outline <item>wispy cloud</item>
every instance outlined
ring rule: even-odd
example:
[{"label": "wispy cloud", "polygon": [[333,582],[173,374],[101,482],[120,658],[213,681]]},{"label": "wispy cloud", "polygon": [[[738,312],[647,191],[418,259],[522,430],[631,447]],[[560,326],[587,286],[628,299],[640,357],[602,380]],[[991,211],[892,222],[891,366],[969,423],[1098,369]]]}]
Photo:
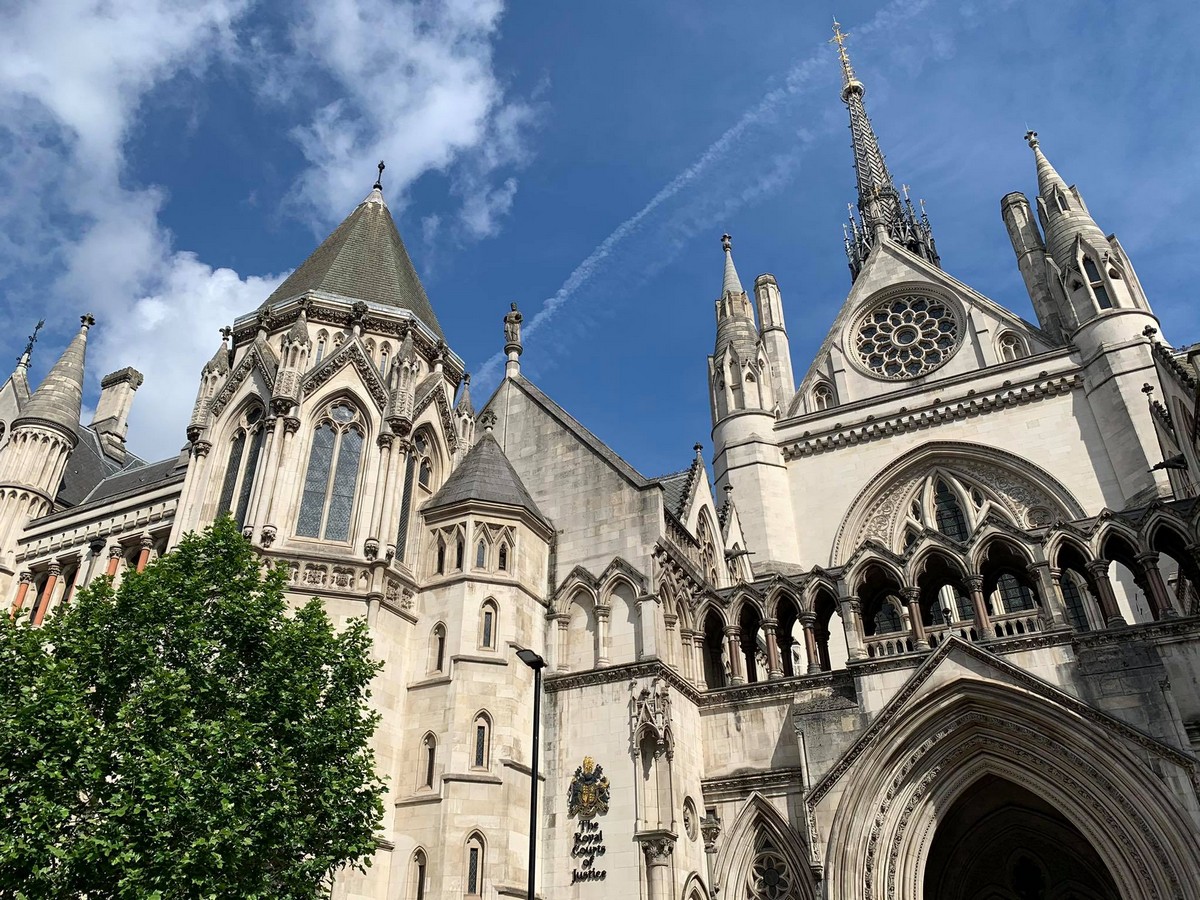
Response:
[{"label": "wispy cloud", "polygon": [[[729,167],[722,165],[736,151],[744,151],[762,125],[774,123],[781,106],[808,92],[816,74],[828,70],[831,54],[824,46],[787,70],[783,77],[688,166],[667,183],[641,208],[618,225],[571,273],[555,293],[544,301],[522,332],[528,341],[556,320],[583,288],[606,273],[619,253],[625,253],[630,238],[654,219],[656,231],[651,253],[643,242],[637,254],[643,261],[632,274],[639,281],[665,266],[684,244],[703,227],[709,227],[744,204],[785,182],[796,170],[812,135],[804,132],[791,143],[788,154],[772,154],[757,145],[752,150],[768,164],[739,169],[752,174],[768,170],[770,175],[750,174],[748,182],[730,187]],[[854,31],[857,39],[867,45],[872,38],[924,12],[933,0],[894,1]],[[489,357],[478,369],[475,381],[485,392],[495,381],[505,357],[500,352]],[[622,280],[631,277],[630,266],[620,266]],[[726,173],[716,178],[718,167]]]},{"label": "wispy cloud", "polygon": [[[469,239],[495,234],[516,193],[515,170],[530,157],[524,140],[535,121],[535,107],[508,98],[493,69],[492,50],[504,5],[498,0],[454,0],[432,4],[407,0],[308,0],[298,7],[280,7],[250,23],[256,0],[27,0],[0,10],[0,283],[8,304],[5,320],[53,305],[65,313],[51,317],[51,326],[69,327],[75,312],[94,311],[100,322],[91,339],[89,378],[131,363],[147,375],[129,422],[131,447],[150,455],[169,455],[179,447],[199,368],[216,347],[218,327],[259,304],[280,280],[280,274],[244,274],[210,265],[177,242],[161,220],[166,194],[158,186],[139,187],[129,171],[128,147],[150,92],[174,79],[199,85],[216,61],[258,82],[260,99],[297,108],[318,96],[317,111],[292,134],[307,159],[291,209],[323,229],[350,209],[379,157],[387,157],[389,195],[397,206],[413,182],[429,171],[443,172],[462,207],[457,218],[443,217],[441,230]],[[290,15],[290,28],[279,26],[278,15]]]}]

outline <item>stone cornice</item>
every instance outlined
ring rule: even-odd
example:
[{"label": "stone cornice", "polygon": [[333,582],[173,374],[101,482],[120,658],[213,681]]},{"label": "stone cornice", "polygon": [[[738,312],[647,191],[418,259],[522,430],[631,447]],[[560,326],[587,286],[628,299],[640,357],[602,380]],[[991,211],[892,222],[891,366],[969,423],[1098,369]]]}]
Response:
[{"label": "stone cornice", "polygon": [[783,793],[801,793],[805,787],[803,769],[799,767],[780,767],[764,771],[757,771],[717,778],[702,779],[701,784],[704,797],[707,802],[738,801],[743,799],[751,792],[757,792],[767,796]]},{"label": "stone cornice", "polygon": [[543,686],[547,694],[580,689],[585,687],[613,683],[621,683],[636,679],[657,677],[669,684],[690,701],[697,704],[701,702],[702,694],[676,671],[660,660],[616,665],[584,672],[547,675]]},{"label": "stone cornice", "polygon": [[936,402],[910,411],[904,408],[897,413],[846,427],[839,424],[816,433],[806,433],[798,440],[781,442],[784,459],[789,460],[816,455],[850,446],[939,425],[1037,401],[1067,393],[1083,386],[1083,373],[1077,372],[1041,377],[1018,387],[1006,384],[998,390],[945,402]]},{"label": "stone cornice", "polygon": [[[801,675],[789,678],[771,679],[765,681],[714,689],[703,693],[700,704],[707,711],[735,705],[781,698],[791,703],[797,695],[815,688],[827,688],[833,690],[840,686],[853,695],[854,690],[851,674],[845,670],[808,675]],[[832,704],[828,708],[844,708],[847,704]],[[810,711],[816,707],[806,703],[806,710]],[[838,694],[831,694],[829,700],[833,700]],[[848,701],[849,706],[857,705],[852,701]]]}]

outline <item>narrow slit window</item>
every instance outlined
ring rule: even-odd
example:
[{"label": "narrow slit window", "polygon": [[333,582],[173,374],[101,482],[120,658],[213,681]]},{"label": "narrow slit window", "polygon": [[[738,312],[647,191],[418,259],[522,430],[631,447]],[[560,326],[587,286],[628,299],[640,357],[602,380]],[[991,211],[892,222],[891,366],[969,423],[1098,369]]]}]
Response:
[{"label": "narrow slit window", "polygon": [[1112,309],[1112,303],[1097,266],[1089,257],[1084,257],[1083,264],[1086,275],[1100,308],[1105,309]]},{"label": "narrow slit window", "polygon": [[477,544],[476,552],[475,567],[479,569],[485,568],[486,564],[486,543],[481,539]]},{"label": "narrow slit window", "polygon": [[508,549],[507,544],[501,543],[498,553],[498,570],[504,572],[508,570]]}]

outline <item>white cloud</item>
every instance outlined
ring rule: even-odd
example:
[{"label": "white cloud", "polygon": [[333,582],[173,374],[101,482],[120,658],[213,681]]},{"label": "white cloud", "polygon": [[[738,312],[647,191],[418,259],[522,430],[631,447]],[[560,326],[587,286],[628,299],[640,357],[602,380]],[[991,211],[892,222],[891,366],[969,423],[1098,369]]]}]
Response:
[{"label": "white cloud", "polygon": [[[324,104],[308,124],[295,128],[294,136],[310,166],[299,183],[299,199],[325,217],[338,215],[363,192],[364,184],[379,158],[386,160],[385,187],[394,206],[407,187],[428,170],[449,173],[453,193],[463,201],[457,223],[469,238],[492,236],[511,205],[517,184],[507,171],[529,160],[524,138],[534,123],[534,109],[527,103],[506,98],[492,66],[492,43],[504,6],[497,0],[458,0],[435,3],[399,3],[388,0],[308,0],[292,33],[295,58],[314,61],[334,79],[337,98]],[[270,88],[275,94],[292,94],[276,80]]]},{"label": "white cloud", "polygon": [[463,206],[457,226],[466,236],[490,235],[511,204],[517,184],[508,169],[526,157],[522,139],[533,113],[521,103],[508,103],[492,69],[491,46],[503,9],[499,0],[455,0],[435,4],[378,0],[312,0],[291,13],[294,25],[282,41],[248,33],[243,18],[254,0],[27,0],[0,12],[0,273],[7,273],[8,303],[53,307],[52,320],[91,310],[99,321],[91,336],[89,378],[132,363],[147,376],[132,409],[130,447],[152,458],[173,454],[182,443],[200,368],[218,345],[217,328],[261,303],[281,278],[277,275],[245,275],[209,265],[178,246],[160,219],[165,194],[159,187],[130,188],[137,175],[128,171],[127,143],[148,92],[181,73],[198,77],[217,59],[263,75],[260,96],[304,101],[317,84],[332,82],[339,99],[325,104],[295,133],[309,166],[299,179],[301,210],[324,228],[357,201],[378,157],[387,157],[389,194],[396,199],[427,170],[445,171]]}]

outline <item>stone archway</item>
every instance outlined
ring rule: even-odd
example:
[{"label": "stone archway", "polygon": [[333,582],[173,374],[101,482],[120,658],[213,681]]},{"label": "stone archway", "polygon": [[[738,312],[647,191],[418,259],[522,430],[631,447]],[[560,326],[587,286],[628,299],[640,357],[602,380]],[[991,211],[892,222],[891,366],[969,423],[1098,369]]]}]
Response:
[{"label": "stone archway", "polygon": [[1085,836],[1047,800],[1014,783],[993,775],[985,775],[972,784],[941,816],[930,845],[923,878],[923,899],[933,900],[1120,900],[1120,895],[1103,860]]}]

